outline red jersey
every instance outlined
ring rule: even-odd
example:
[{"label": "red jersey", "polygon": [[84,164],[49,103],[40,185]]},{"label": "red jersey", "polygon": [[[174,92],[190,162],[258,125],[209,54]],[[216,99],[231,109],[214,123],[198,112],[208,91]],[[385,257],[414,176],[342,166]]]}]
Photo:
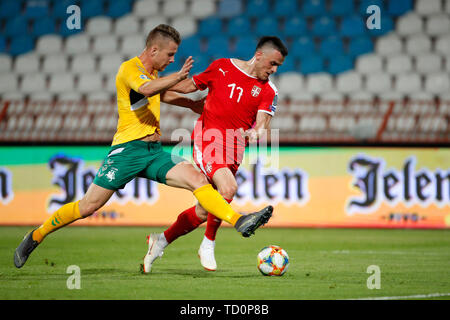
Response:
[{"label": "red jersey", "polygon": [[237,129],[242,128],[246,130],[252,127],[256,120],[257,112],[265,112],[273,116],[276,109],[278,92],[276,88],[270,80],[262,81],[248,74],[237,66],[232,59],[218,59],[211,63],[203,73],[193,76],[193,80],[198,89],[202,90],[209,89],[202,114],[203,128],[215,128],[225,132],[226,129]]}]

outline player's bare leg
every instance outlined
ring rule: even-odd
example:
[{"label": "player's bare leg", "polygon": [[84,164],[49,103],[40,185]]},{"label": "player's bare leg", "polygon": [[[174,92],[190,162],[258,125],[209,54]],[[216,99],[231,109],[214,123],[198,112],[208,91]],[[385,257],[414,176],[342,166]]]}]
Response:
[{"label": "player's bare leg", "polygon": [[92,183],[88,190],[82,199],[79,201],[66,204],[59,209],[38,228],[33,230],[26,235],[15,251],[14,256],[14,263],[17,268],[21,268],[25,263],[32,252],[43,240],[47,235],[79,219],[82,219],[92,214],[103,206],[110,198],[114,192],[113,190],[109,190]]}]

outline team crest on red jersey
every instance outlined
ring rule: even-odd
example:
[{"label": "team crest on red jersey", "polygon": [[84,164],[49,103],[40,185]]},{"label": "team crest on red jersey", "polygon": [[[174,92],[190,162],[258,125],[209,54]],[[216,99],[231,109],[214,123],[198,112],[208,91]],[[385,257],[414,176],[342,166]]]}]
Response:
[{"label": "team crest on red jersey", "polygon": [[251,95],[254,97],[257,97],[261,91],[261,88],[255,85],[252,89],[251,91]]}]

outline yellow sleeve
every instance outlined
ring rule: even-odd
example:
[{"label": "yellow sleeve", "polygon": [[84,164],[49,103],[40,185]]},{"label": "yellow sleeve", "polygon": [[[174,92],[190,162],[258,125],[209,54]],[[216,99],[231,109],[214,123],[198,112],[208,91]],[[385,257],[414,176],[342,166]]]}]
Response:
[{"label": "yellow sleeve", "polygon": [[134,91],[138,92],[139,87],[147,82],[151,81],[151,80],[135,62],[128,62],[123,63],[120,69],[119,74],[122,78],[125,83]]}]

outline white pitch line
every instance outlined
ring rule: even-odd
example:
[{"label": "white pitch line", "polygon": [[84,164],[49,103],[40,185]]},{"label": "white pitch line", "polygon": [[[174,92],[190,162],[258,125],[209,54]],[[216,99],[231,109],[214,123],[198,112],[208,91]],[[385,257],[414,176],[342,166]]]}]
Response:
[{"label": "white pitch line", "polygon": [[450,293],[432,293],[430,294],[424,294],[405,296],[394,296],[388,297],[390,296],[384,297],[369,297],[365,298],[345,299],[348,300],[391,300],[412,299],[424,299],[436,297],[450,296]]}]

